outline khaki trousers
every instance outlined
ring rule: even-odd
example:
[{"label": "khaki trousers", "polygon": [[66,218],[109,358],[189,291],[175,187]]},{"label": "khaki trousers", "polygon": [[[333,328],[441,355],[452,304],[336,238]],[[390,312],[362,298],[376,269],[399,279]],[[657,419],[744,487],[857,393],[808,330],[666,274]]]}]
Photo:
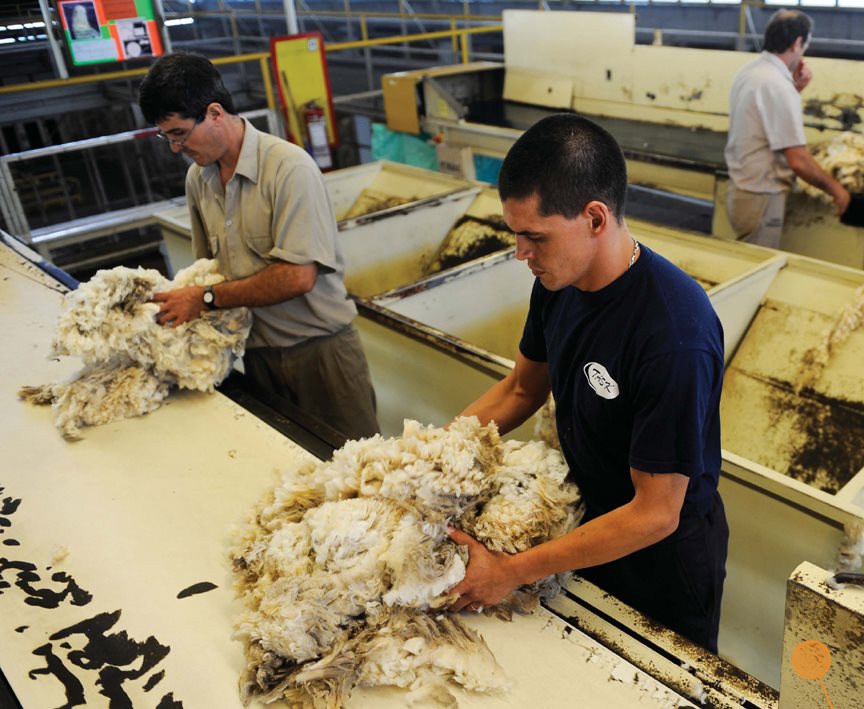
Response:
[{"label": "khaki trousers", "polygon": [[367,363],[357,331],[353,324],[332,335],[314,337],[295,346],[286,348],[256,348],[248,350],[244,356],[244,366],[246,374],[256,386],[287,400],[350,439],[357,439],[372,436],[380,431],[376,416],[376,403]]},{"label": "khaki trousers", "polygon": [[730,181],[727,196],[727,211],[730,223],[738,240],[744,241],[776,249],[779,248],[785,216],[786,192],[774,193],[756,193],[738,189]]}]

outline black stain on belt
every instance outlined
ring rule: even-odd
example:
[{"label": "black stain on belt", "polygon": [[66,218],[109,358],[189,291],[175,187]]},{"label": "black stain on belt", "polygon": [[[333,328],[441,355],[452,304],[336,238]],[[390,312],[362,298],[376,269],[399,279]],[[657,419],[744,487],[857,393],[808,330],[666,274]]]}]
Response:
[{"label": "black stain on belt", "polygon": [[681,101],[688,102],[700,100],[703,96],[703,91],[699,89],[694,89],[689,95],[685,96],[681,96]]},{"label": "black stain on belt", "polygon": [[28,596],[25,600],[25,604],[47,608],[58,608],[60,604],[69,600],[73,605],[80,606],[88,604],[92,599],[92,594],[78,586],[73,578],[62,572],[56,572],[50,576],[50,581],[42,579],[35,565],[29,562],[12,560],[5,558],[0,558],[0,590],[10,587],[10,582],[3,578],[7,575],[16,577],[14,583]]},{"label": "black stain on belt", "polygon": [[156,673],[149,678],[142,689],[146,692],[150,691],[165,677],[165,671],[163,670],[157,673]]},{"label": "black stain on belt", "polygon": [[19,633],[23,633],[30,626],[24,625],[23,625],[16,628],[15,627],[15,632]]},{"label": "black stain on belt", "polygon": [[177,596],[178,599],[186,598],[190,596],[207,592],[219,587],[211,582],[200,582],[182,590]]},{"label": "black stain on belt", "polygon": [[20,546],[20,542],[18,540],[14,539],[6,539],[2,541],[5,546]]}]

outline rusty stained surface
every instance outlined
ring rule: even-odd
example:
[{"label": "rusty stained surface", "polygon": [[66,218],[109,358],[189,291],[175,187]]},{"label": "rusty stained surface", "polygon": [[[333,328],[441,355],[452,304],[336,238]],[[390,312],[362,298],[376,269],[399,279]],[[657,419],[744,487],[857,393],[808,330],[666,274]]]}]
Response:
[{"label": "rusty stained surface", "polygon": [[[555,613],[561,621],[548,623],[546,629],[556,633],[560,640],[574,645],[586,652],[584,660],[586,664],[602,664],[608,674],[610,683],[615,682],[638,684],[638,678],[632,670],[637,669],[647,674],[669,689],[666,698],[668,707],[678,709],[691,709],[699,704],[694,704],[682,697],[689,694],[689,688],[680,686],[681,683],[663,675],[657,666],[650,662],[643,661],[639,658],[628,657],[618,642],[597,628],[588,626],[577,617],[568,617]],[[582,638],[583,634],[621,657],[616,661],[586,644]],[[641,689],[646,689],[643,683]]]},{"label": "rusty stained surface", "polygon": [[701,100],[705,91],[709,88],[711,84],[710,80],[706,80],[704,86],[700,88],[689,88],[680,83],[680,87],[685,93],[679,95],[679,99],[686,104]]},{"label": "rusty stained surface", "polygon": [[812,98],[805,101],[803,109],[804,115],[814,118],[836,122],[837,126],[831,125],[824,126],[847,131],[852,130],[855,126],[862,123],[862,108],[864,108],[864,97],[850,93],[835,94],[828,100]]},{"label": "rusty stained surface", "polygon": [[787,198],[786,215],[785,219],[787,224],[800,228],[823,229],[835,229],[839,226],[833,203],[828,203],[810,196],[804,191],[792,191]]},{"label": "rusty stained surface", "polygon": [[[783,675],[781,681],[781,694],[790,707],[827,706],[823,685],[835,707],[860,707],[864,693],[864,604],[860,590],[837,589],[827,583],[831,573],[809,564],[803,570],[800,566],[788,581],[783,656]],[[830,653],[830,663],[820,681],[799,675],[792,662],[792,654],[801,643],[815,640],[826,645]]]},{"label": "rusty stained surface", "polygon": [[645,94],[646,98],[653,101],[657,99],[657,94],[669,96],[677,92],[677,97],[682,103],[687,104],[697,102],[702,99],[705,93],[711,86],[711,82],[710,78],[706,78],[702,86],[694,87],[686,84],[680,81],[675,85],[663,84],[659,86],[656,93],[648,91]]},{"label": "rusty stained surface", "polygon": [[424,209],[434,207],[443,203],[448,199],[464,191],[468,188],[460,188],[448,192],[423,198],[411,197],[388,196],[383,193],[377,193],[387,198],[385,201],[393,200],[392,204],[386,207],[383,200],[379,209],[371,211],[361,216],[345,217],[337,223],[339,230],[342,231],[353,227],[386,219],[396,215],[403,215],[419,209]]},{"label": "rusty stained surface", "polygon": [[[645,616],[632,610],[633,618],[622,619],[631,632],[661,648],[660,654],[653,656],[643,651],[633,651],[639,640],[631,642],[622,641],[614,627],[592,621],[592,611],[581,608],[581,603],[569,604],[576,614],[564,613],[564,607],[558,599],[544,605],[568,623],[675,691],[688,696],[700,706],[715,707],[742,706],[751,709],[777,709],[779,696],[777,691],[728,662]],[[602,598],[618,603],[616,598],[598,588]],[[565,628],[564,639],[569,635],[569,628]],[[564,596],[570,596],[570,591],[564,591]],[[668,661],[673,663],[671,670]]]},{"label": "rusty stained surface", "polygon": [[738,351],[727,369],[721,403],[723,446],[730,451],[830,494],[836,494],[864,465],[862,434],[864,430],[864,374],[860,365],[861,337],[854,337],[841,345],[813,387],[796,394],[793,385],[804,353],[819,343],[833,319],[821,314],[769,300],[760,309]]}]

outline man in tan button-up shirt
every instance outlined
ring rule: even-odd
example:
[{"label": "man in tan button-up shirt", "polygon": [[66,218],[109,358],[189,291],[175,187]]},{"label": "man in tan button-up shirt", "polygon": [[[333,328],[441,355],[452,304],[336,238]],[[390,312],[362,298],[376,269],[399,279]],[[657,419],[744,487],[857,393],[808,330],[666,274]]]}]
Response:
[{"label": "man in tan button-up shirt", "polygon": [[141,85],[140,103],[146,119],[157,126],[173,151],[183,153],[193,161],[186,176],[186,194],[191,217],[193,250],[196,258],[215,258],[226,281],[208,288],[189,287],[158,294],[153,298],[161,303],[159,322],[176,326],[196,317],[209,308],[246,306],[253,309],[254,319],[244,360],[246,372],[256,386],[286,399],[352,439],[373,435],[379,431],[367,363],[353,321],[357,311],[346,292],[335,218],[319,168],[302,148],[257,130],[238,114],[215,66],[203,56],[177,53],[157,60]]},{"label": "man in tan button-up shirt", "polygon": [[807,149],[803,128],[803,113],[799,94],[810,82],[813,74],[802,59],[811,38],[813,24],[808,15],[798,11],[780,10],[771,17],[764,35],[764,50],[758,58],[744,66],[735,76],[730,94],[730,126],[725,153],[730,179],[727,207],[731,224],[739,239],[775,248],[779,246],[784,219],[786,196],[793,185],[796,175],[829,194],[833,199],[840,215],[848,207],[850,196],[847,190],[818,166]]}]

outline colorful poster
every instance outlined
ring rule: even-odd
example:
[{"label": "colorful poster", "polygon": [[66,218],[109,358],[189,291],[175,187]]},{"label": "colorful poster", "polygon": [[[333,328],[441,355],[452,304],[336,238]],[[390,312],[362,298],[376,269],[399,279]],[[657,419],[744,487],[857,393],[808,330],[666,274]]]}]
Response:
[{"label": "colorful poster", "polygon": [[151,0],[60,0],[58,4],[61,21],[74,65],[87,65],[162,55],[163,51],[157,23]]}]

